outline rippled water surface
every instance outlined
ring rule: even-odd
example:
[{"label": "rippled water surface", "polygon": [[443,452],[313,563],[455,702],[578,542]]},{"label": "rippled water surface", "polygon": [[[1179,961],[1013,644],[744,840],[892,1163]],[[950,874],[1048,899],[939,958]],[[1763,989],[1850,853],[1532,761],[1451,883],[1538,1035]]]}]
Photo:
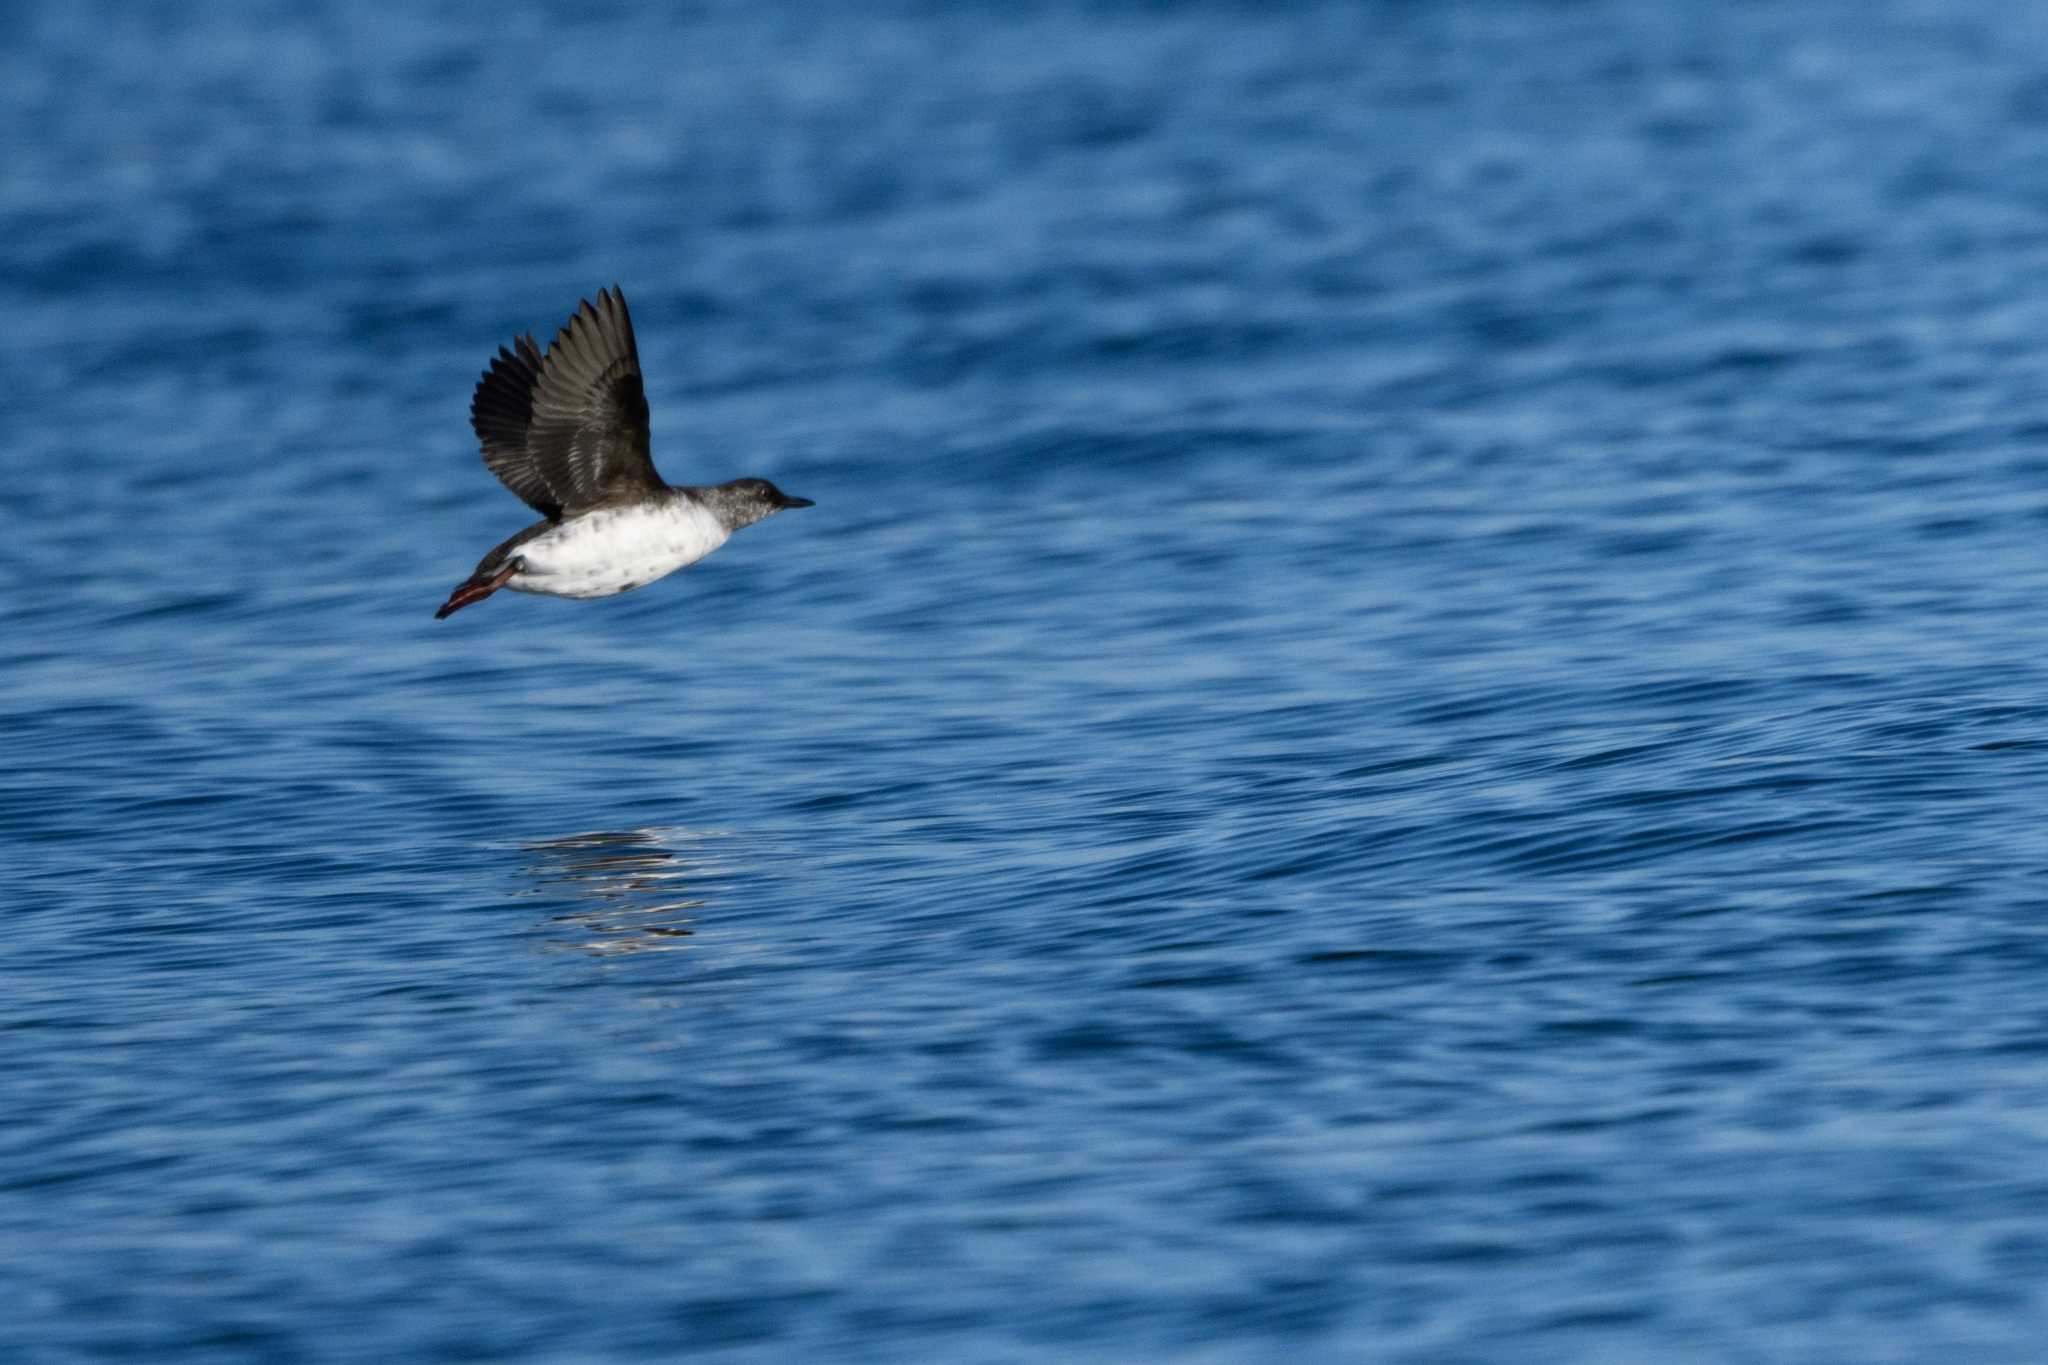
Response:
[{"label": "rippled water surface", "polygon": [[[2048,634],[2048,18],[1994,3],[1507,4],[683,7],[27,7],[0,53],[0,445],[9,491],[0,584],[0,1354],[9,1360],[2033,1361],[2048,1330]],[[529,520],[477,461],[466,404],[491,350],[616,279],[633,298],[662,467],[678,481],[762,474],[819,504],[746,531],[702,566],[608,602],[500,597],[444,622],[431,612],[485,549]]]}]

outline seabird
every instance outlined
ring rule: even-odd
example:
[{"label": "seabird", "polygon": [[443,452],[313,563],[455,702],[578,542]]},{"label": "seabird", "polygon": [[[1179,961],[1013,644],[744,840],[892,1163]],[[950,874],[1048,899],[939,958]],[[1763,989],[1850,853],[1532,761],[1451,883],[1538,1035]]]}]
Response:
[{"label": "seabird", "polygon": [[783,509],[813,506],[812,501],[785,494],[769,481],[750,477],[710,486],[668,486],[651,461],[648,411],[631,320],[623,293],[616,285],[581,304],[542,354],[529,332],[498,352],[475,389],[470,416],[488,469],[544,519],[492,549],[435,614],[438,620],[503,588],[519,592],[577,598],[605,597],[635,589],[706,557],[738,530]]}]

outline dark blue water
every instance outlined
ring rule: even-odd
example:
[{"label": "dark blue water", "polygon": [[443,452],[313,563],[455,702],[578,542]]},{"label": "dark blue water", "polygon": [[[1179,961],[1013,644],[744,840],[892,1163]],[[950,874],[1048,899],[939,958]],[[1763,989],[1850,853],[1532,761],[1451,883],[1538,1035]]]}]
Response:
[{"label": "dark blue water", "polygon": [[[2036,1360],[2048,1325],[2048,560],[2048,12],[1989,1],[1615,4],[767,7],[28,6],[0,51],[0,459],[0,1355],[8,1360],[1885,1361]],[[477,461],[466,404],[484,359],[616,279],[634,300],[662,469],[678,481],[765,475],[819,504],[744,532],[703,566],[609,602],[500,597],[442,623],[431,612],[485,549],[530,519]]]}]

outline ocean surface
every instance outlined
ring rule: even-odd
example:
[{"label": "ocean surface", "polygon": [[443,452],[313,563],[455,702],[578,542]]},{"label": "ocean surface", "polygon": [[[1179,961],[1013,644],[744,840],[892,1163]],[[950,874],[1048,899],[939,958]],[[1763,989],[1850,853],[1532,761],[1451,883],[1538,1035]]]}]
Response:
[{"label": "ocean surface", "polygon": [[[1984,0],[1501,4],[21,6],[0,61],[0,1360],[69,1361],[1636,1362],[2039,1361],[2048,1316],[2048,9]],[[482,363],[616,280],[633,301],[661,469],[677,482],[763,475],[810,499],[658,585],[602,602],[500,596],[443,622],[431,613],[485,550],[532,518],[480,465],[466,411]]]}]

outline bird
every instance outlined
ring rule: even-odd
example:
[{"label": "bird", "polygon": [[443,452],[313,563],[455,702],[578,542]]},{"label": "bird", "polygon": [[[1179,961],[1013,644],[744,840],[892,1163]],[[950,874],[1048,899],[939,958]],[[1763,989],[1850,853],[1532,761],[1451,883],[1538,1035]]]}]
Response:
[{"label": "bird", "polygon": [[475,386],[470,416],[486,466],[508,489],[544,518],[492,549],[435,613],[439,620],[500,590],[575,598],[606,598],[640,587],[706,557],[738,530],[785,509],[815,506],[811,500],[788,495],[764,478],[742,478],[715,485],[667,485],[652,463],[648,409],[630,314],[623,291],[616,283],[580,305],[542,353],[530,332],[501,347]]}]

